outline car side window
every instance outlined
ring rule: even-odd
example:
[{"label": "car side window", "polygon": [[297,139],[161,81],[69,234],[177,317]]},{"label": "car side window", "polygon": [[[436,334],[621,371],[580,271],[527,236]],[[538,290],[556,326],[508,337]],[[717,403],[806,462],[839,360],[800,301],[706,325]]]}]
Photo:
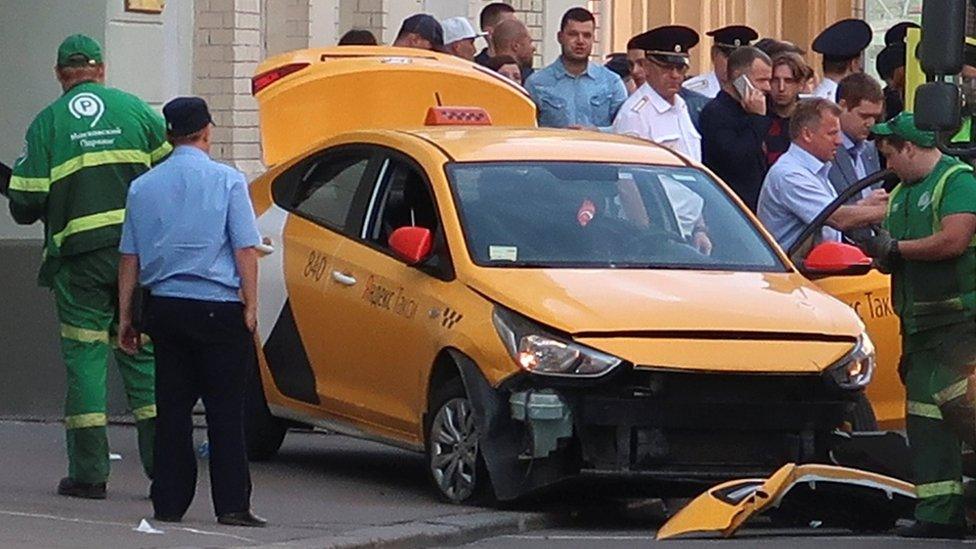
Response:
[{"label": "car side window", "polygon": [[427,184],[420,172],[413,166],[401,160],[391,159],[385,172],[387,176],[380,190],[382,194],[372,217],[373,220],[365,239],[385,249],[389,249],[389,237],[396,229],[409,226],[426,228],[436,234],[439,227],[435,204]]},{"label": "car side window", "polygon": [[361,216],[357,215],[357,204],[364,193],[364,178],[368,175],[372,153],[368,151],[350,151],[331,155],[326,155],[310,165],[297,188],[293,204],[295,211],[313,220],[337,229],[347,234],[355,234],[361,221]]}]

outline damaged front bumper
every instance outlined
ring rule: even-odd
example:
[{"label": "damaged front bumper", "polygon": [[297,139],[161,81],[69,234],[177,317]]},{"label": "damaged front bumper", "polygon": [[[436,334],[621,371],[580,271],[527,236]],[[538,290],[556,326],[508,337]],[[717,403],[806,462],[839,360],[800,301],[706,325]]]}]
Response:
[{"label": "damaged front bumper", "polygon": [[580,383],[521,374],[497,389],[489,386],[472,362],[461,368],[467,390],[480,422],[482,452],[498,499],[509,500],[565,479],[580,476],[639,477],[650,485],[659,481],[707,483],[747,476],[766,476],[786,463],[829,462],[833,433],[851,412],[855,395],[832,386],[823,376],[692,374],[627,368],[603,379]]}]

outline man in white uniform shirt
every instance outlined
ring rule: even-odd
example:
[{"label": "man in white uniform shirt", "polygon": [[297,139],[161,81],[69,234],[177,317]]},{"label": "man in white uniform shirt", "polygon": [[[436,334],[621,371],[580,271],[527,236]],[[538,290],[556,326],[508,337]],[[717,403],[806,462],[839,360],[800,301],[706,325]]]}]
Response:
[{"label": "man in white uniform shirt", "polygon": [[[757,213],[760,220],[784,249],[790,248],[806,227],[839,196],[828,178],[832,160],[842,141],[840,123],[841,109],[833,102],[820,98],[800,101],[790,121],[791,146],[777,161],[767,173],[759,197]],[[841,206],[827,218],[820,241],[841,241],[842,231],[881,223],[885,215],[885,205],[870,198],[853,205]]]},{"label": "man in white uniform shirt", "polygon": [[657,28],[632,38],[630,45],[644,50],[646,56],[636,61],[643,65],[646,75],[646,82],[625,101],[614,120],[613,129],[615,133],[634,136],[649,140],[674,150],[697,161],[701,162],[701,137],[693,125],[686,103],[678,94],[689,66],[689,50],[699,42],[699,36],[693,29],[681,26],[666,26]]}]

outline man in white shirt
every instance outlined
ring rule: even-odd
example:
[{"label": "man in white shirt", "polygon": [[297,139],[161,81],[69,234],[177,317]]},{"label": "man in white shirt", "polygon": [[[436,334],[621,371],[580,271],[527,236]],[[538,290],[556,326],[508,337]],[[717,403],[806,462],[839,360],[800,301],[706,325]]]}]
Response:
[{"label": "man in white shirt", "polygon": [[[837,198],[837,193],[827,177],[837,149],[842,143],[840,120],[841,110],[833,102],[819,98],[799,102],[791,119],[790,132],[792,143],[787,152],[780,157],[767,174],[760,193],[757,214],[760,220],[784,249],[790,248],[806,227],[828,206]],[[880,223],[885,214],[885,206],[868,199],[855,205],[840,206],[827,220],[821,235],[821,241],[840,241],[842,231]]]},{"label": "man in white shirt", "polygon": [[836,93],[839,82],[845,77],[851,74],[863,72],[863,66],[861,56],[872,40],[872,31],[869,25],[860,19],[846,19],[837,22],[823,30],[815,39],[812,45],[814,51],[823,55],[823,78],[812,95],[832,101],[836,101]]},{"label": "man in white shirt", "polygon": [[732,25],[710,31],[705,34],[712,37],[714,42],[711,51],[713,70],[707,73],[688,79],[683,84],[684,88],[701,94],[713,100],[721,90],[727,75],[727,66],[728,56],[737,48],[750,45],[750,43],[758,38],[758,33],[750,27],[741,25]]},{"label": "man in white shirt", "polygon": [[697,161],[701,162],[701,137],[694,127],[684,100],[678,95],[689,65],[689,50],[699,42],[699,36],[693,29],[681,26],[666,26],[657,28],[632,38],[630,45],[644,50],[645,56],[637,61],[643,65],[646,75],[646,82],[623,103],[613,124],[613,132],[650,140],[676,151]]}]

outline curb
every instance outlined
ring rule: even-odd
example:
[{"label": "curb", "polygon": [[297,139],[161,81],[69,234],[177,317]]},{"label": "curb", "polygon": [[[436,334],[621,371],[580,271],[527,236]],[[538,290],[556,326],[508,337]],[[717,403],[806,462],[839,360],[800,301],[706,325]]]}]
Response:
[{"label": "curb", "polygon": [[271,543],[247,547],[263,549],[340,549],[396,547],[409,549],[436,546],[465,544],[490,536],[517,533],[549,527],[558,523],[559,517],[551,514],[506,512],[482,512],[466,514],[450,515],[424,520],[363,528],[330,536]]}]

